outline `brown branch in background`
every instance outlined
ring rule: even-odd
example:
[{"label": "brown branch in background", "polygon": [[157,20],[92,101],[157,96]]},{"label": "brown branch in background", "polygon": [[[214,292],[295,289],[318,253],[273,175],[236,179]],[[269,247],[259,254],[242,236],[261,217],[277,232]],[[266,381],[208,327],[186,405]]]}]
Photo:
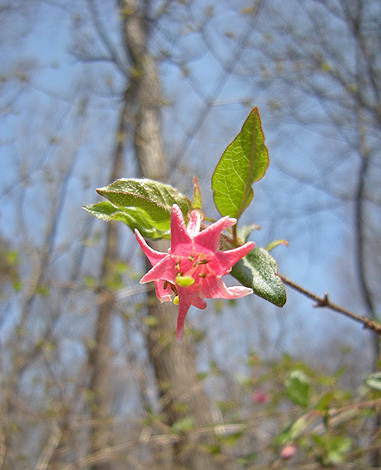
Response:
[{"label": "brown branch in background", "polygon": [[278,274],[284,283],[307,297],[315,301],[314,307],[325,307],[342,314],[360,323],[362,323],[364,328],[367,328],[375,332],[376,334],[381,335],[381,324],[378,323],[364,316],[360,316],[348,310],[333,303],[329,300],[328,293],[325,293],[323,298],[311,292],[290,280],[282,274]]}]

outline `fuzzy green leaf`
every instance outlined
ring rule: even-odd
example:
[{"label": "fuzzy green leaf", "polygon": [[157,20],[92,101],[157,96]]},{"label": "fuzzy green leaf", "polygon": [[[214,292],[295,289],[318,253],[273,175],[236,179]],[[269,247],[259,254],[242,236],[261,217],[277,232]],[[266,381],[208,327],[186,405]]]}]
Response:
[{"label": "fuzzy green leaf", "polygon": [[366,385],[370,388],[376,390],[381,391],[381,372],[377,372],[370,374],[366,379]]},{"label": "fuzzy green leaf", "polygon": [[275,441],[276,446],[281,446],[287,444],[296,440],[301,435],[308,425],[311,420],[309,415],[305,414],[297,419],[297,420],[286,427],[278,436]]},{"label": "fuzzy green leaf", "polygon": [[309,403],[310,393],[310,383],[308,378],[304,372],[300,370],[292,370],[288,375],[285,381],[286,392],[289,398],[296,404],[302,407],[307,407]]},{"label": "fuzzy green leaf", "polygon": [[341,463],[344,459],[350,450],[352,446],[352,441],[350,438],[343,436],[335,436],[329,433],[322,435],[318,435],[316,434],[312,436],[316,447],[321,450],[320,451],[317,456],[318,460],[325,466],[335,466]]},{"label": "fuzzy green leaf", "polygon": [[185,433],[189,432],[193,430],[195,426],[195,421],[193,417],[194,416],[187,416],[185,417],[174,422],[174,423],[171,427],[172,432],[177,434],[181,433]]},{"label": "fuzzy green leaf", "polygon": [[277,264],[273,257],[268,252],[262,248],[254,247],[246,256],[233,266],[231,274],[245,286],[253,289],[255,294],[276,305],[282,307],[286,302],[286,291],[284,286],[277,274]]},{"label": "fuzzy green leaf", "polygon": [[268,152],[264,142],[264,136],[261,125],[258,109],[254,108],[246,120],[240,132],[234,140],[227,148],[223,154],[214,172],[212,179],[212,188],[214,192],[214,200],[217,208],[223,217],[227,215],[238,219],[251,201],[253,196],[252,184],[263,177],[267,169],[269,161]]},{"label": "fuzzy green leaf", "polygon": [[133,230],[137,228],[144,237],[152,239],[165,238],[170,238],[170,224],[171,212],[173,204],[178,204],[185,217],[192,208],[190,200],[171,186],[153,180],[145,179],[121,179],[104,188],[97,189],[98,193],[109,200],[92,205],[84,206],[84,209],[96,217],[106,221],[117,220],[124,222]]},{"label": "fuzzy green leaf", "polygon": [[193,179],[194,194],[193,201],[193,208],[196,209],[202,209],[202,200],[201,193],[199,185],[198,180],[195,176]]}]

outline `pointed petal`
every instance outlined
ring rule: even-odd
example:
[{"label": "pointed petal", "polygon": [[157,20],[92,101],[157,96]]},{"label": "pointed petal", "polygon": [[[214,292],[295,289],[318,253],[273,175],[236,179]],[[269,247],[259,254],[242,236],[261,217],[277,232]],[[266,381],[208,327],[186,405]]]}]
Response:
[{"label": "pointed petal", "polygon": [[[220,219],[212,224],[193,238],[196,245],[200,245],[201,247],[206,248],[212,251],[217,251],[219,247],[219,238],[222,231],[236,223],[236,219],[226,216]],[[202,249],[199,250],[202,251]]]},{"label": "pointed petal", "polygon": [[222,276],[230,272],[232,266],[238,262],[242,258],[248,254],[255,246],[254,242],[248,242],[243,245],[234,249],[225,251],[218,251],[211,261],[210,264],[210,269],[217,275]]},{"label": "pointed petal", "polygon": [[178,340],[182,340],[183,336],[184,326],[186,316],[191,304],[190,303],[188,299],[181,298],[181,294],[179,297],[179,310],[177,322],[176,335],[176,339]]},{"label": "pointed petal", "polygon": [[172,209],[171,218],[171,253],[177,255],[183,254],[184,250],[184,245],[192,244],[192,239],[188,233],[186,229],[182,212],[178,205],[174,204]]},{"label": "pointed petal", "polygon": [[211,276],[206,278],[202,288],[203,294],[206,298],[216,298],[233,299],[242,297],[253,293],[252,289],[242,286],[227,287],[224,283],[221,278]]},{"label": "pointed petal", "polygon": [[253,293],[253,289],[242,286],[231,286],[233,287],[228,287],[227,290],[229,294],[229,298],[231,299],[240,298],[244,296],[249,295]]},{"label": "pointed petal", "polygon": [[152,265],[156,265],[156,264],[167,256],[167,253],[162,253],[155,250],[150,247],[137,229],[135,229],[135,235],[140,246]]},{"label": "pointed petal", "polygon": [[207,303],[204,299],[200,297],[197,297],[192,300],[192,305],[200,309],[205,309],[207,307]]},{"label": "pointed petal", "polygon": [[198,234],[199,234],[200,230],[201,222],[201,214],[199,210],[192,210],[189,221],[187,227],[187,231],[188,233],[192,238]]},{"label": "pointed petal", "polygon": [[176,272],[173,259],[169,255],[165,255],[167,256],[159,262],[153,266],[154,267],[144,275],[140,281],[140,283],[145,283],[153,281],[157,281],[162,280],[163,282],[166,280],[174,284],[176,276]]},{"label": "pointed petal", "polygon": [[161,280],[159,281],[155,281],[155,289],[157,298],[162,302],[165,302],[173,300],[172,299],[173,292],[169,283],[165,289],[164,286],[164,282],[166,281]]}]

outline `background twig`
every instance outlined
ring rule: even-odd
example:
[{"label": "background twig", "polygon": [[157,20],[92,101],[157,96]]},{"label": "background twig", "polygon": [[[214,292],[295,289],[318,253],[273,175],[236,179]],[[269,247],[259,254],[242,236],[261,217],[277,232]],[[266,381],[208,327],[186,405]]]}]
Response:
[{"label": "background twig", "polygon": [[348,310],[333,303],[329,299],[327,291],[323,298],[311,292],[299,285],[295,283],[283,275],[282,274],[278,274],[284,283],[292,288],[297,291],[316,302],[314,305],[316,307],[325,307],[342,314],[354,320],[363,324],[364,328],[367,328],[373,331],[379,335],[381,335],[381,324],[378,323],[364,316],[360,316]]}]

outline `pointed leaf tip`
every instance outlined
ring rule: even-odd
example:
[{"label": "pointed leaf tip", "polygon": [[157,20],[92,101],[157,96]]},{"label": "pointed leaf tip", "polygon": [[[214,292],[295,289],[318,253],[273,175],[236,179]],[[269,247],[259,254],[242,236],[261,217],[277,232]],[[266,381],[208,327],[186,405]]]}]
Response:
[{"label": "pointed leaf tip", "polygon": [[193,208],[196,209],[202,209],[202,200],[201,193],[199,185],[198,178],[194,176],[193,181],[194,194],[193,199]]},{"label": "pointed leaf tip", "polygon": [[212,177],[212,188],[214,192],[214,200],[217,208],[222,216],[227,215],[238,219],[251,201],[253,197],[253,193],[252,184],[263,177],[267,169],[269,162],[268,152],[264,142],[264,136],[261,125],[258,109],[254,108],[246,120],[240,132],[237,136],[224,152],[216,168]]}]

